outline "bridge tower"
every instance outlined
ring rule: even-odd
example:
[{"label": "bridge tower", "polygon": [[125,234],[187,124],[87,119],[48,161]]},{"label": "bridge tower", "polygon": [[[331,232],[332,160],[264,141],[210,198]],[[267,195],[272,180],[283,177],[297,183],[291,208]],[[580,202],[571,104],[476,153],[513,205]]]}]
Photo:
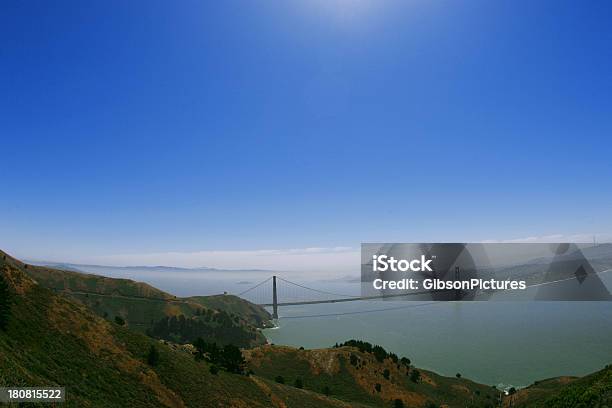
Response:
[{"label": "bridge tower", "polygon": [[278,310],[277,291],[277,277],[273,275],[273,319],[278,319]]}]

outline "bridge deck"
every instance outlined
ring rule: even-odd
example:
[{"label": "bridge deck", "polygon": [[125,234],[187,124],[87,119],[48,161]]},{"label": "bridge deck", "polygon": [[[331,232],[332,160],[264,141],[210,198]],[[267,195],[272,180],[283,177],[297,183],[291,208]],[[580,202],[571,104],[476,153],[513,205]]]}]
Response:
[{"label": "bridge deck", "polygon": [[[430,294],[440,290],[430,290],[428,291],[417,292],[398,294],[390,294],[382,295],[368,296],[345,298],[326,300],[306,301],[284,302],[278,302],[277,306],[304,305],[313,304],[334,303],[354,301],[363,300],[370,300],[387,298],[411,296],[423,294]],[[259,304],[259,306],[270,307],[275,305],[272,303],[268,303],[264,304]]]}]

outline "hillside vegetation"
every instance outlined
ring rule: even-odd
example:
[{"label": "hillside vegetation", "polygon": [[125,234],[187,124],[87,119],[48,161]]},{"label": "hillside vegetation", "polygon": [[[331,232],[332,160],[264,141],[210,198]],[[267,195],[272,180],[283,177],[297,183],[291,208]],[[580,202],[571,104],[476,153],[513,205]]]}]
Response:
[{"label": "hillside vegetation", "polygon": [[[265,345],[242,350],[226,345],[221,349],[200,339],[193,345],[153,339],[128,324],[120,324],[100,316],[72,294],[50,290],[31,278],[31,271],[45,277],[44,272],[1,254],[0,267],[0,386],[65,386],[67,391],[66,407],[272,407],[279,408],[350,407],[362,408],[385,407],[498,407],[500,392],[493,387],[472,382],[459,376],[450,378],[414,367],[406,356],[397,356],[381,347],[361,341],[351,340],[328,349],[307,350],[281,346]],[[612,366],[583,378],[562,377],[538,382],[503,399],[503,406],[551,408],[603,407],[612,405]],[[185,300],[189,304],[196,303],[197,316],[216,315],[214,307],[225,300],[214,297],[207,306],[196,299]],[[241,361],[239,369],[222,360],[228,350]],[[230,307],[239,308],[224,313],[237,315],[244,305],[230,302]],[[150,286],[147,293],[164,294]],[[50,270],[49,276],[61,276]],[[109,281],[107,288],[117,283]]]},{"label": "hillside vegetation", "polygon": [[127,279],[119,279],[40,266],[27,265],[1,252],[0,265],[7,264],[20,269],[41,285],[56,292],[60,292],[80,301],[101,317],[111,321],[118,319],[132,329],[158,338],[180,343],[190,342],[199,337],[222,344],[234,344],[244,348],[266,343],[265,338],[258,329],[266,327],[271,319],[270,314],[263,308],[233,295],[203,296],[187,298],[179,298],[142,282],[137,282]]},{"label": "hillside vegetation", "polygon": [[244,352],[250,369],[258,375],[273,380],[281,379],[286,384],[301,384],[305,389],[317,392],[323,392],[351,403],[369,403],[376,406],[391,406],[399,399],[405,406],[416,407],[437,407],[443,405],[451,407],[494,407],[500,395],[496,389],[461,378],[448,378],[411,366],[406,359],[400,359],[389,353],[384,356],[361,350],[353,346],[341,346],[329,349],[308,350],[266,345]]},{"label": "hillside vegetation", "polygon": [[509,407],[521,408],[525,407],[546,408],[567,407],[584,408],[607,407],[612,406],[612,364],[602,370],[581,378],[573,377],[561,377],[538,381],[526,388],[520,390],[506,398],[504,406]]},{"label": "hillside vegetation", "polygon": [[[263,378],[228,373],[224,370],[212,375],[208,362],[195,360],[191,353],[178,347],[172,347],[99,317],[81,303],[42,287],[26,275],[21,268],[5,263],[0,268],[0,279],[8,284],[10,295],[10,314],[7,326],[0,330],[0,386],[65,386],[67,391],[66,407],[301,407],[347,407],[345,403],[319,394],[275,383]],[[147,365],[147,353],[152,345],[159,353],[158,363],[154,367]]]}]

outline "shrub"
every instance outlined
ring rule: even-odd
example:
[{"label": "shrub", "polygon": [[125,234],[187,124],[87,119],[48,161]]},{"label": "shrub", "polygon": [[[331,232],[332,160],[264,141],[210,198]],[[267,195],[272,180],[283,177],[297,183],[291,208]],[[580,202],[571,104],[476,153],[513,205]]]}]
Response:
[{"label": "shrub", "polygon": [[385,349],[379,345],[375,345],[372,350],[372,352],[377,361],[382,362],[383,362],[388,355]]},{"label": "shrub", "polygon": [[237,373],[242,373],[244,369],[246,363],[239,348],[233,345],[229,344],[223,347],[222,354],[220,360],[220,362],[223,368],[230,372]]},{"label": "shrub", "polygon": [[404,404],[402,400],[400,399],[395,399],[394,404],[394,408],[404,408]]},{"label": "shrub", "polygon": [[213,375],[217,375],[217,374],[219,370],[219,368],[215,365],[211,365],[209,369],[209,372]]},{"label": "shrub", "polygon": [[385,379],[389,380],[390,372],[388,369],[385,369],[383,372],[383,376]]},{"label": "shrub", "polygon": [[460,373],[456,373],[456,378],[461,378],[461,374]]},{"label": "shrub", "polygon": [[420,380],[421,376],[419,371],[415,369],[412,369],[410,373],[410,380],[415,383],[418,383]]},{"label": "shrub", "polygon": [[224,369],[229,372],[240,374],[244,373],[244,367],[246,363],[239,348],[230,344],[226,345],[222,348],[218,347],[215,343],[207,343],[202,338],[198,338],[192,343],[196,349],[195,356],[196,361],[204,359]]},{"label": "shrub", "polygon": [[331,395],[331,389],[327,386],[325,386],[322,391],[324,395],[328,396]]},{"label": "shrub", "polygon": [[377,392],[381,392],[381,388],[382,388],[380,383],[376,383],[378,384],[375,384],[375,389]]},{"label": "shrub", "polygon": [[10,318],[11,300],[11,294],[7,283],[3,275],[0,274],[0,330],[5,330],[8,324]]},{"label": "shrub", "polygon": [[303,387],[303,383],[301,379],[300,378],[296,378],[295,383],[294,381],[294,386],[299,389],[302,389]]},{"label": "shrub", "polygon": [[116,324],[121,325],[119,326],[124,326],[125,324],[125,320],[120,316],[115,316],[114,320]]},{"label": "shrub", "polygon": [[275,381],[280,384],[285,384],[284,378],[283,377],[279,375],[280,376],[276,376]]},{"label": "shrub", "polygon": [[154,367],[158,365],[160,357],[160,355],[158,351],[154,345],[151,345],[147,357],[147,362],[150,366]]}]

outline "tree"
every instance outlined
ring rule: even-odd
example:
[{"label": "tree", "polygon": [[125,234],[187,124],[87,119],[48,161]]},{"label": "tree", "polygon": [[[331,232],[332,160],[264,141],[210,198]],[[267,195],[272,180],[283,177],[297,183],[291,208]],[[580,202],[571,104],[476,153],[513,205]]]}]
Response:
[{"label": "tree", "polygon": [[303,387],[303,383],[301,379],[300,378],[296,378],[295,383],[294,381],[294,386],[299,389],[302,389]]},{"label": "tree", "polygon": [[412,369],[410,373],[410,380],[415,383],[418,383],[421,377],[419,371],[415,369]]},{"label": "tree", "polygon": [[11,300],[11,293],[9,289],[8,285],[3,275],[0,273],[0,330],[6,330],[10,316]]},{"label": "tree", "polygon": [[384,378],[388,380],[389,379],[390,373],[389,369],[384,369],[383,374]]},{"label": "tree", "polygon": [[125,325],[125,320],[120,316],[115,316],[114,320],[116,324],[120,325],[121,326]]},{"label": "tree", "polygon": [[382,362],[388,357],[388,354],[384,348],[378,345],[375,345],[372,349],[372,353],[373,353],[377,361]]},{"label": "tree", "polygon": [[276,376],[275,381],[280,384],[284,384],[285,382],[283,377],[279,375],[280,376]]},{"label": "tree", "polygon": [[154,367],[158,365],[160,359],[160,355],[157,349],[154,345],[151,345],[147,356],[147,362],[150,366]]},{"label": "tree", "polygon": [[199,361],[200,360],[204,359],[204,354],[206,351],[207,347],[207,343],[200,337],[199,337],[193,342],[193,346],[194,346],[196,350],[195,355],[195,359]]},{"label": "tree", "polygon": [[375,389],[377,392],[381,392],[381,385],[382,384],[378,383],[376,384],[375,385]]},{"label": "tree", "polygon": [[508,395],[512,395],[516,393],[516,389],[515,387],[511,387],[508,391]]},{"label": "tree", "polygon": [[404,408],[404,404],[402,400],[400,399],[395,399],[394,404],[394,408]]},{"label": "tree", "polygon": [[407,367],[409,367],[411,363],[411,360],[405,357],[402,357],[400,360],[401,364]]},{"label": "tree", "polygon": [[357,366],[359,358],[358,360],[358,357],[356,355],[351,353],[350,358],[350,364],[354,366]]},{"label": "tree", "polygon": [[223,347],[222,355],[220,360],[221,364],[227,371],[235,373],[241,373],[244,371],[244,367],[246,363],[242,354],[239,348],[231,344],[229,344]]},{"label": "tree", "polygon": [[456,378],[461,378],[461,374],[460,373],[456,373]]},{"label": "tree", "polygon": [[324,386],[323,391],[322,389],[323,394],[327,396],[331,395],[331,388],[330,390],[329,386]]},{"label": "tree", "polygon": [[217,374],[219,370],[219,368],[215,365],[211,365],[209,369],[209,372],[213,375],[217,375]]}]

